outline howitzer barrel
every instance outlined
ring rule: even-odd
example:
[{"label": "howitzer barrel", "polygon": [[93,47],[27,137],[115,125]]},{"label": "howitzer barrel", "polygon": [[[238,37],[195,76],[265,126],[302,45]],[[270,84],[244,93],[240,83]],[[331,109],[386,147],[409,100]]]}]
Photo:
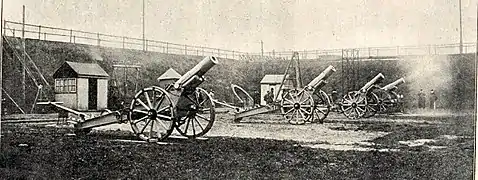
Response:
[{"label": "howitzer barrel", "polygon": [[371,80],[364,85],[360,90],[360,91],[364,92],[368,91],[371,86],[372,88],[372,85],[376,84],[379,80],[384,79],[384,75],[381,73],[378,74]]},{"label": "howitzer barrel", "polygon": [[331,65],[329,65],[326,69],[309,83],[306,87],[311,89],[322,88],[319,86],[323,86],[325,84],[325,80],[333,73],[337,70]]},{"label": "howitzer barrel", "polygon": [[209,56],[205,58],[195,66],[182,76],[180,77],[178,81],[175,82],[174,87],[174,88],[178,89],[179,88],[194,88],[196,87],[203,82],[203,75],[211,68],[215,65],[218,64],[218,60],[215,57]]},{"label": "howitzer barrel", "polygon": [[404,78],[401,78],[397,80],[381,88],[381,89],[386,91],[391,90],[395,88],[400,84],[405,83],[405,82]]}]

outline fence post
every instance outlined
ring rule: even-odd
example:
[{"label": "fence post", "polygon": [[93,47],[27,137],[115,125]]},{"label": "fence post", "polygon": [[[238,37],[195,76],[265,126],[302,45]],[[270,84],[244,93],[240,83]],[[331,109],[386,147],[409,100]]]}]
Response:
[{"label": "fence post", "polygon": [[41,35],[41,25],[39,25],[38,28],[38,38],[40,41]]},{"label": "fence post", "polygon": [[187,55],[187,45],[184,45],[185,49],[185,55]]},{"label": "fence post", "polygon": [[169,44],[170,43],[166,42],[166,53],[169,53]]},{"label": "fence post", "polygon": [[216,56],[220,57],[220,49],[217,49],[218,53],[218,55]]},{"label": "fence post", "polygon": [[232,54],[232,59],[235,59],[235,54],[233,49]]},{"label": "fence post", "polygon": [[368,51],[368,56],[370,59],[371,55],[371,48],[369,46]]},{"label": "fence post", "polygon": [[70,29],[70,44],[72,41],[73,36],[72,38],[73,35],[72,34],[72,29]]},{"label": "fence post", "polygon": [[44,40],[46,40],[46,37],[47,33],[46,32],[42,35],[44,35]]},{"label": "fence post", "polygon": [[400,48],[401,47],[397,46],[397,56],[401,55],[400,54]]},{"label": "fence post", "polygon": [[100,35],[101,34],[97,33],[97,45],[100,46]]},{"label": "fence post", "polygon": [[125,46],[125,36],[123,36],[122,39],[122,47],[124,50]]},{"label": "fence post", "polygon": [[77,37],[73,36],[73,44],[77,43],[76,42],[76,38]]},{"label": "fence post", "polygon": [[145,51],[148,51],[148,39],[143,40],[146,42],[144,42],[145,44]]},{"label": "fence post", "polygon": [[202,51],[202,56],[204,56],[204,47],[201,47]]}]

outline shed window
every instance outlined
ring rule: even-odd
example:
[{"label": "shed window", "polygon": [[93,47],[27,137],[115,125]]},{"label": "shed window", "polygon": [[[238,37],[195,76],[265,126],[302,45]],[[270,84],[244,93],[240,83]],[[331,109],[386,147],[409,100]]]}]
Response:
[{"label": "shed window", "polygon": [[76,79],[72,78],[60,78],[55,80],[55,92],[60,93],[72,93],[76,92]]}]

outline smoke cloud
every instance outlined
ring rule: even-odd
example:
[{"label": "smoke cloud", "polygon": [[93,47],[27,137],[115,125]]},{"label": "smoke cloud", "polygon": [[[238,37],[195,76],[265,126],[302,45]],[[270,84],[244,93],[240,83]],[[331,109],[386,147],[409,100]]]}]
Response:
[{"label": "smoke cloud", "polygon": [[433,89],[438,97],[439,98],[437,104],[438,108],[445,106],[446,102],[445,96],[450,93],[452,87],[451,86],[452,78],[453,80],[452,68],[450,60],[447,56],[438,56],[432,55],[428,56],[415,57],[407,58],[400,62],[402,66],[405,71],[405,81],[408,86],[411,99],[414,99],[422,88],[427,97],[432,89]]}]

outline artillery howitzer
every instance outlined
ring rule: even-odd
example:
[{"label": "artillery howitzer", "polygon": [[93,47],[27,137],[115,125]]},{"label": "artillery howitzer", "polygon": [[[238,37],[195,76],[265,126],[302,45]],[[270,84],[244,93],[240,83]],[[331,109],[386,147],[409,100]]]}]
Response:
[{"label": "artillery howitzer", "polygon": [[39,103],[37,104],[51,104],[59,108],[79,116],[80,118],[74,121],[76,132],[89,132],[92,128],[117,123],[122,123],[126,122],[124,116],[130,124],[134,133],[140,138],[148,142],[155,142],[163,140],[171,134],[174,128],[182,135],[191,138],[199,137],[207,133],[211,128],[215,119],[215,105],[209,94],[203,89],[198,87],[204,80],[203,76],[210,68],[219,63],[215,57],[206,57],[194,67],[181,77],[174,83],[168,86],[164,89],[156,86],[145,88],[136,93],[129,107],[118,111],[109,111],[96,117],[88,117],[84,113],[62,106],[55,102]]},{"label": "artillery howitzer", "polygon": [[384,76],[379,72],[373,79],[368,82],[361,88],[357,91],[351,91],[344,95],[339,105],[340,105],[341,110],[347,118],[354,119],[373,116],[378,110],[377,108],[379,103],[377,95],[372,91],[380,81],[384,79]]},{"label": "artillery howitzer", "polygon": [[283,96],[281,102],[281,111],[287,120],[292,124],[302,124],[306,122],[316,122],[323,123],[323,120],[326,118],[330,111],[331,106],[331,102],[329,97],[321,88],[328,83],[326,80],[332,73],[336,71],[333,66],[328,66],[323,72],[302,89],[296,89],[286,92]]},{"label": "artillery howitzer", "polygon": [[[296,87],[287,91],[283,89],[288,72],[295,57],[298,57],[298,53],[295,52],[285,72],[279,89],[279,93],[276,93],[273,99],[273,103],[265,106],[256,106],[252,103],[253,101],[252,97],[243,89],[236,85],[232,85],[233,92],[244,105],[241,107],[237,107],[216,101],[216,103],[221,104],[234,109],[235,110],[234,119],[235,122],[240,122],[245,117],[261,114],[274,112],[280,110],[282,115],[292,124],[303,124],[306,122],[322,122],[327,116],[330,111],[330,100],[327,94],[320,89],[327,84],[326,80],[335,70],[333,66],[329,66],[318,76],[303,88],[298,87],[300,84],[300,80],[298,66],[298,59],[296,66]],[[242,98],[239,96],[237,90],[241,94],[245,94],[246,97]]]},{"label": "artillery howitzer", "polygon": [[377,95],[378,101],[378,107],[377,111],[380,112],[391,112],[394,110],[399,110],[400,106],[402,102],[403,95],[400,94],[395,91],[399,88],[397,86],[405,82],[404,78],[401,78],[391,83],[380,88],[377,88],[372,91]]}]

